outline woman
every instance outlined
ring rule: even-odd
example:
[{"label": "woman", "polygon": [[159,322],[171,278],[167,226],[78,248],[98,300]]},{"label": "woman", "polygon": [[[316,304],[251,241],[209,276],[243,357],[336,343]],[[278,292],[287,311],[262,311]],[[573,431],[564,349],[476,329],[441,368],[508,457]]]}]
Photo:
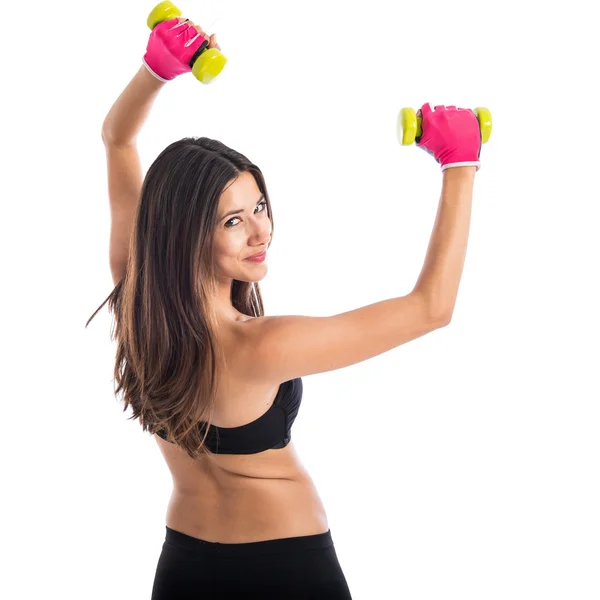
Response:
[{"label": "woman", "polygon": [[378,355],[450,323],[465,259],[475,171],[479,168],[480,132],[473,112],[454,108],[422,106],[423,134],[418,143],[441,163],[443,182],[439,210],[423,270],[411,293],[330,317],[265,316],[258,284],[267,274],[266,258],[252,258],[269,250],[273,236],[273,218],[268,192],[260,169],[241,154],[212,139],[186,138],[171,144],[156,158],[143,181],[135,140],[160,89],[175,76],[190,70],[182,56],[209,39],[209,47],[219,48],[216,39],[188,20],[174,19],[157,25],[150,37],[144,63],[107,115],[102,132],[107,156],[111,214],[110,265],[115,287],[106,301],[115,315],[117,347],[115,377],[127,408],[130,404],[145,431],[153,433],[173,477],[174,487],[166,518],[166,538],[157,564],[152,600],[183,598],[351,599],[350,591],[335,552],[324,506],[294,447],[290,433],[302,400],[302,376],[343,368]]}]

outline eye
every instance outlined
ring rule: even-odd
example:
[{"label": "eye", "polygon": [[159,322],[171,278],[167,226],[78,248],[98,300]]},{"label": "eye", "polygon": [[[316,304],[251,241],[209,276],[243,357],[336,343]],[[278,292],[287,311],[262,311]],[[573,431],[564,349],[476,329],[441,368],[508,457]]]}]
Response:
[{"label": "eye", "polygon": [[[227,228],[229,228],[237,226],[237,224],[231,225],[232,221],[239,220],[239,218],[237,217],[233,217],[233,218],[226,222],[224,226]],[[258,204],[256,208],[262,207],[266,207],[264,209],[259,212],[265,212],[267,209],[267,203],[265,199]]]}]

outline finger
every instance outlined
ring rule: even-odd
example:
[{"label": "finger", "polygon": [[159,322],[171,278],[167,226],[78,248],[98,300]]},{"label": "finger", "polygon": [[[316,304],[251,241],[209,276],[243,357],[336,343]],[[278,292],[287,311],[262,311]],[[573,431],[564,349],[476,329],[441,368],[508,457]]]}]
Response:
[{"label": "finger", "polygon": [[183,19],[179,18],[179,23],[178,23],[169,29],[177,29],[177,37],[178,37],[185,33],[189,33],[191,28],[189,19]]},{"label": "finger", "polygon": [[209,36],[206,33],[202,28],[202,27],[198,25],[193,25],[194,29],[199,33],[206,39],[208,39]]},{"label": "finger", "polygon": [[177,17],[179,18],[169,20],[168,22],[170,22],[174,23],[170,28],[170,30],[177,28],[179,28],[187,22],[187,19],[181,17]]},{"label": "finger", "polygon": [[430,103],[425,103],[417,112],[417,116],[420,112],[423,116],[430,113],[432,112],[432,111]]},{"label": "finger", "polygon": [[201,32],[199,32],[197,26],[189,26],[183,33],[177,36],[183,39],[186,43],[186,47],[196,42],[196,41],[200,36],[205,40],[207,36]]}]

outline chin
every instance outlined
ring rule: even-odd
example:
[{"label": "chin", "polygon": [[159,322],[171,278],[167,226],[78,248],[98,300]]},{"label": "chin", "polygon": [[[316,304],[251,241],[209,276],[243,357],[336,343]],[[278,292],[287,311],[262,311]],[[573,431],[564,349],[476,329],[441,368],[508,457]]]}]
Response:
[{"label": "chin", "polygon": [[265,268],[264,272],[251,277],[247,273],[241,274],[238,276],[234,276],[233,279],[243,282],[252,283],[256,283],[262,281],[266,277],[267,273]]},{"label": "chin", "polygon": [[266,277],[266,273],[265,273],[261,276],[255,277],[251,279],[249,279],[249,282],[253,283],[257,283],[261,281]]},{"label": "chin", "polygon": [[255,282],[259,282],[266,278],[267,273],[265,268],[265,271],[261,274],[257,276],[252,278],[250,281]]}]

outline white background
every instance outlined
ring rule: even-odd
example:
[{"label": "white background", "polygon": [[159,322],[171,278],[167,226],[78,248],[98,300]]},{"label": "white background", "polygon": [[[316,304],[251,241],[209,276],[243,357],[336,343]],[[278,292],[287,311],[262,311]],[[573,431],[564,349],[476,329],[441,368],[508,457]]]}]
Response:
[{"label": "white background", "polygon": [[[187,74],[163,88],[138,141],[144,172],[164,147],[185,135],[211,136],[244,153],[263,170],[272,199],[276,229],[266,278],[261,283],[267,314],[332,315],[411,291],[422,266],[438,204],[442,173],[432,157],[416,147],[399,146],[395,121],[401,108],[426,103],[490,108],[495,126],[476,176],[470,242],[452,325],[358,365],[304,379],[304,399],[292,436],[326,508],[338,556],[354,599],[469,600],[597,599],[600,595],[600,468],[598,358],[598,160],[597,31],[584,2],[555,3],[525,2],[350,2],[178,1],[185,15],[214,32],[229,62],[218,80],[206,87]],[[2,349],[2,596],[7,598],[148,599],[166,528],[164,519],[172,481],[155,441],[124,413],[113,393],[114,344],[108,340],[112,317],[105,307],[86,330],[84,324],[113,288],[107,257],[110,222],[101,127],[108,110],[140,66],[149,33],[145,23],[153,2],[87,3],[24,3],[2,21]]]}]

